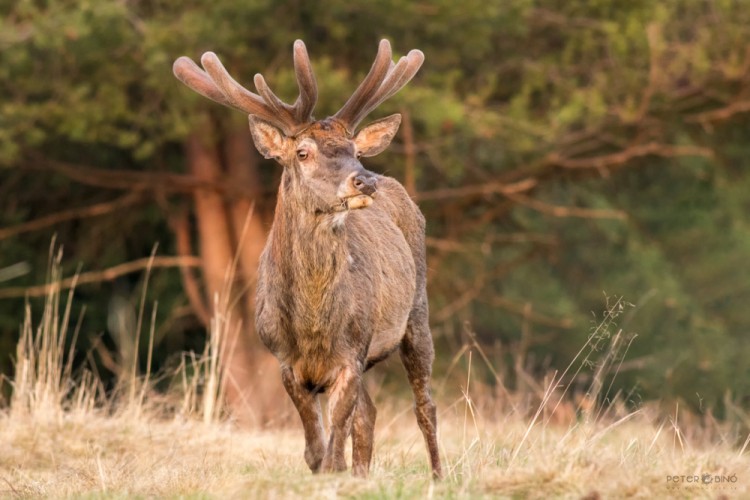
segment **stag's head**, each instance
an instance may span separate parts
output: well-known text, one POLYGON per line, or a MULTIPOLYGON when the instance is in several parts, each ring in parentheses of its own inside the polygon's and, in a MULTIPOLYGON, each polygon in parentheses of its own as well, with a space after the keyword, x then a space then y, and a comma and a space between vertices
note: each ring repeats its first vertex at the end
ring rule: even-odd
POLYGON ((367 76, 340 110, 331 117, 316 121, 312 115, 317 99, 317 86, 305 45, 300 39, 294 43, 294 65, 300 94, 293 105, 285 104, 271 91, 262 75, 256 73, 254 80, 257 94, 246 89, 232 78, 214 53, 208 52, 201 57, 202 69, 189 58, 181 57, 175 61, 173 69, 176 76, 189 87, 207 98, 249 114, 250 131, 258 151, 267 158, 273 158, 285 167, 284 187, 298 195, 309 211, 325 214, 370 206, 377 191, 376 177, 362 166, 359 158, 373 156, 383 151, 390 143, 400 126, 401 116, 396 114, 376 121, 357 131, 358 124, 374 109, 408 83, 421 66, 425 56, 418 50, 413 50, 394 64, 388 40, 382 40, 374 63, 367 76))

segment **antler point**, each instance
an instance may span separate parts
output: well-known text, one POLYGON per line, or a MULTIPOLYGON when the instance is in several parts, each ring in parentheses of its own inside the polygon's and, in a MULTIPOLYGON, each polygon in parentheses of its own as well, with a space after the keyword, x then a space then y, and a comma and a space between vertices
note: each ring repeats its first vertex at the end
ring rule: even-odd
POLYGON ((217 55, 213 52, 211 51, 206 51, 201 57, 201 63, 204 68, 208 62, 209 65, 213 63, 218 62, 221 64, 219 59, 217 55))
POLYGON ((412 49, 407 55, 407 57, 415 57, 423 59, 425 58, 424 52, 418 49, 412 49))
POLYGON ((181 71, 186 65, 189 66, 196 65, 189 57, 185 56, 179 56, 174 62, 172 67, 174 75, 177 75, 179 71, 181 71))

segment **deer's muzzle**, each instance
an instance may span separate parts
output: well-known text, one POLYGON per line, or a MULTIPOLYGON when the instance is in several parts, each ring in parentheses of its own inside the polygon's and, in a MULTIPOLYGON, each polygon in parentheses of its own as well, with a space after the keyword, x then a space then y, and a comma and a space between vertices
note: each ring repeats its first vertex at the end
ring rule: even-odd
POLYGON ((368 207, 372 204, 374 195, 377 190, 377 178, 371 174, 360 172, 354 172, 341 184, 337 193, 342 202, 342 206, 350 210, 368 207))
POLYGON ((361 174, 354 177, 352 181, 353 187, 362 194, 369 196, 372 196, 376 192, 377 188, 377 180, 375 177, 364 174, 361 174))

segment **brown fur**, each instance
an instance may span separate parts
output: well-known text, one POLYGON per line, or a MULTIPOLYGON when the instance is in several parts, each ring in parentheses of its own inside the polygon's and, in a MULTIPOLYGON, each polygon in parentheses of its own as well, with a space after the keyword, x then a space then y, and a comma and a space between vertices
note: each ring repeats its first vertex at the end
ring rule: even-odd
MULTIPOLYGON (((436 433, 435 408, 430 396, 430 374, 434 355, 428 321, 423 215, 396 180, 365 171, 355 156, 356 142, 347 138, 343 129, 324 119, 292 139, 279 136, 275 157, 285 166, 273 225, 260 263, 256 310, 256 326, 262 340, 280 361, 285 385, 300 414, 305 430, 307 463, 314 472, 343 470, 347 467, 343 457, 344 441, 351 431, 353 442, 353 468, 356 475, 366 475, 369 468, 376 411, 361 379, 364 371, 399 348, 415 394, 417 420, 425 436, 435 477, 441 475, 436 433), (316 175, 337 187, 354 173, 372 176, 378 181, 372 205, 360 210, 341 212, 326 210, 325 196, 313 189, 294 155, 300 145, 311 139, 315 144, 316 175), (329 392, 331 432, 326 448, 316 392, 329 392)), ((264 137, 261 152, 268 144, 267 135, 253 132, 255 138, 264 137)))
POLYGON ((425 438, 434 477, 442 476, 436 433, 436 411, 429 392, 434 349, 429 329, 423 216, 398 181, 366 171, 357 158, 380 154, 389 144, 400 125, 400 115, 385 117, 352 134, 364 117, 410 81, 422 64, 425 54, 414 49, 394 64, 389 42, 382 39, 371 71, 343 107, 332 118, 316 121, 311 117, 317 97, 317 86, 304 43, 298 39, 294 45, 294 63, 300 94, 294 105, 283 104, 271 91, 260 74, 254 77, 259 95, 244 89, 230 76, 215 54, 208 52, 200 58, 205 71, 183 56, 172 65, 175 75, 195 91, 218 102, 249 113, 251 131, 256 147, 266 158, 274 158, 284 166, 274 222, 259 264, 256 304, 256 328, 262 340, 281 362, 282 382, 300 414, 305 434, 305 460, 313 472, 345 470, 344 445, 350 433, 353 441, 353 470, 356 475, 367 476, 371 459, 376 410, 361 379, 364 372, 398 348, 414 393, 417 422, 425 438), (330 434, 327 445, 317 395, 321 392, 329 392, 330 434))

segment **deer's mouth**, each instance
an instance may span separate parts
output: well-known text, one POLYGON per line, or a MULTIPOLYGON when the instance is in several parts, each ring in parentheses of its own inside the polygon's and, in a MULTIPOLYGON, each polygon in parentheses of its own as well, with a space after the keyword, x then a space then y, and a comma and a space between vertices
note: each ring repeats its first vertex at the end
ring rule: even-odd
POLYGON ((342 197, 339 198, 339 203, 333 207, 333 212, 343 212, 365 208, 371 206, 374 200, 374 195, 368 195, 360 193, 342 197))
POLYGON ((368 207, 372 204, 377 192, 377 178, 371 174, 355 171, 348 175, 346 179, 340 184, 337 191, 337 195, 340 201, 340 206, 339 210, 354 210, 368 207))
POLYGON ((365 194, 358 194, 356 195, 350 196, 342 199, 342 203, 348 210, 352 210, 364 208, 370 206, 373 202, 373 196, 365 194))

